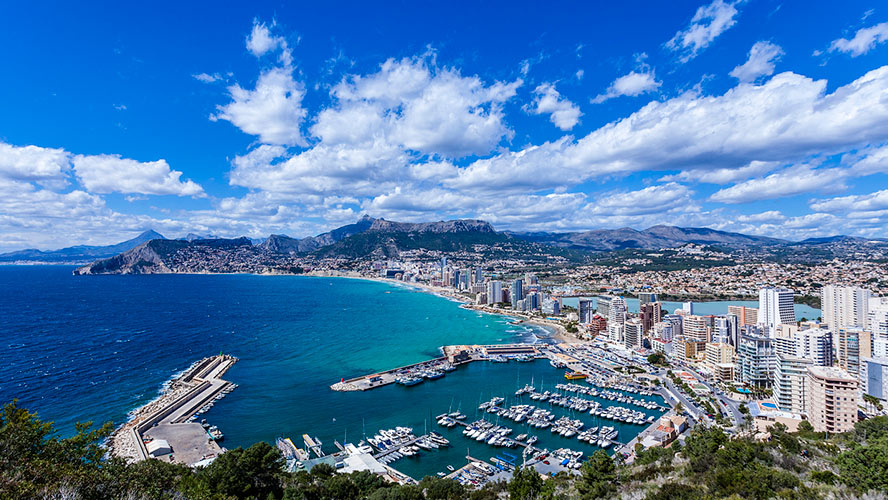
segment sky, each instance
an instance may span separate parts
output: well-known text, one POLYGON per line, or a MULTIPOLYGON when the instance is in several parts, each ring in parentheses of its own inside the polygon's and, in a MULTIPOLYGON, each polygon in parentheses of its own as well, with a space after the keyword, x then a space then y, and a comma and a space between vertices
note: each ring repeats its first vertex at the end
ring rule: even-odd
POLYGON ((313 235, 357 220, 363 214, 402 222, 473 218, 489 220, 498 230, 558 232, 664 224, 710 228, 791 239, 838 234, 885 238, 888 225, 888 6, 882 2, 717 0, 710 2, 348 2, 150 3, 6 2, 0 10, 0 250, 116 243, 151 228, 171 238, 191 233, 222 236, 313 235))

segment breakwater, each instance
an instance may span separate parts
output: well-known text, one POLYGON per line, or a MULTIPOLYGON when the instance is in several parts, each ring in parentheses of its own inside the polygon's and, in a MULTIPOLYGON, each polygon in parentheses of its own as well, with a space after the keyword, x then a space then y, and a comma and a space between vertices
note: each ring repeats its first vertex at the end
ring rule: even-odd
POLYGON ((221 354, 202 359, 169 381, 159 397, 133 412, 129 421, 115 431, 108 442, 112 455, 131 461, 137 461, 154 458, 191 465, 213 458, 225 450, 219 445, 222 435, 215 429, 194 421, 197 415, 212 407, 216 401, 236 387, 221 378, 238 359, 232 356, 221 354))

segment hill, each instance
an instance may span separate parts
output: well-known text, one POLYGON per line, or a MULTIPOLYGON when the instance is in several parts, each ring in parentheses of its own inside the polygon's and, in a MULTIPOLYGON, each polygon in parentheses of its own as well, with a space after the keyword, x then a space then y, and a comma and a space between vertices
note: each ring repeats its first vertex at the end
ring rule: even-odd
POLYGON ((512 233, 515 237, 531 241, 569 248, 597 251, 608 251, 634 248, 654 250, 654 249, 679 247, 690 243, 708 245, 722 245, 730 247, 751 247, 777 245, 788 243, 784 240, 716 230, 707 228, 686 228, 674 226, 658 225, 644 230, 638 230, 626 227, 617 229, 595 230, 581 232, 555 233, 538 232, 534 233, 512 233))
POLYGON ((32 262, 59 263, 63 262, 82 263, 113 256, 134 248, 139 245, 154 239, 164 239, 162 235, 152 230, 143 232, 134 238, 113 245, 101 246, 95 246, 79 245, 55 250, 43 251, 36 249, 28 249, 0 254, 0 262, 32 262))

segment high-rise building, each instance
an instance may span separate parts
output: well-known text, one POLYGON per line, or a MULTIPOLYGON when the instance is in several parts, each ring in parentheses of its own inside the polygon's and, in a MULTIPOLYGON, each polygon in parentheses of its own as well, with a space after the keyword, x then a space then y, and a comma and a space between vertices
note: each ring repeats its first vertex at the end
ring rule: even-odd
POLYGON ((487 283, 487 304, 495 304, 503 302, 503 296, 502 283, 497 280, 492 280, 487 283))
POLYGON ((728 305, 728 313, 738 316, 740 327, 750 325, 756 325, 758 321, 758 309, 744 306, 728 305))
POLYGON ((588 299, 580 298, 578 301, 578 311, 579 323, 587 324, 592 322, 592 319, 596 312, 595 303, 594 299, 588 299))
POLYGON ((734 356, 734 348, 730 345, 726 343, 716 342, 711 342, 706 344, 705 349, 705 362, 711 371, 715 372, 716 365, 726 363, 732 363, 734 356))
POLYGON ((611 301, 617 297, 605 296, 598 296, 597 299, 597 313, 605 318, 609 318, 609 312, 611 301))
POLYGON ((776 360, 776 369, 772 388, 775 403, 780 410, 797 414, 805 413, 807 406, 806 394, 807 378, 807 368, 814 365, 813 360, 778 354, 776 360))
POLYGON ((742 336, 738 352, 740 368, 740 377, 742 382, 758 387, 770 387, 773 381, 773 377, 776 367, 776 355, 772 339, 767 337, 742 336))
POLYGON ((513 307, 514 308, 518 301, 524 299, 523 285, 523 281, 520 279, 516 279, 511 283, 510 297, 510 301, 513 307))
POLYGON ((712 341, 726 343, 737 347, 740 333, 739 324, 739 318, 733 314, 714 318, 714 327, 712 335, 712 341))
POLYGON ((635 349, 641 347, 641 345, 643 334, 643 326, 641 320, 637 318, 631 318, 624 323, 624 344, 627 349, 635 349))
POLYGON ((836 337, 836 356, 838 366, 853 376, 859 376, 861 371, 861 360, 865 358, 869 358, 873 356, 872 333, 859 327, 844 327, 837 330, 836 337))
POLYGON ((615 297, 611 299, 608 310, 608 333, 609 339, 615 342, 623 342, 624 325, 627 313, 627 308, 625 300, 621 297, 615 297))
POLYGON ((707 326, 707 321, 705 317, 688 314, 682 316, 682 334, 686 339, 707 342, 709 341, 709 330, 707 326))
POLYGON ((879 358, 863 358, 861 365, 861 371, 862 393, 874 397, 883 401, 888 401, 888 358, 883 357, 879 358))
POLYGON ((638 293, 639 304, 642 305, 650 303, 658 302, 658 298, 656 293, 638 293))
POLYGON ((794 308, 794 291, 784 288, 762 288, 759 294, 759 300, 758 323, 764 325, 768 330, 769 336, 773 336, 776 326, 781 324, 796 323, 794 308))
POLYGON ((645 334, 650 332, 654 324, 661 322, 661 304, 655 300, 654 302, 641 303, 639 312, 643 330, 645 334))
POLYGON ((538 277, 534 274, 530 273, 526 273, 525 278, 526 283, 530 286, 539 284, 538 283, 538 277))
POLYGON ((682 309, 686 314, 693 315, 694 313, 694 303, 690 301, 682 303, 682 309))
POLYGON ((859 380, 843 370, 835 367, 819 367, 813 366, 807 368, 807 381, 805 393, 808 419, 817 432, 841 433, 851 430, 857 421, 858 395, 859 380))
POLYGON ((786 335, 778 328, 778 334, 772 339, 776 352, 786 357, 792 357, 810 359, 817 366, 829 366, 833 364, 832 334, 827 330, 816 328, 800 331, 793 326, 786 335))
POLYGON ((671 341, 674 337, 674 327, 672 322, 668 321, 662 321, 654 325, 653 332, 654 330, 654 336, 662 340, 667 342, 671 341))
POLYGON ((683 319, 682 315, 672 314, 668 314, 663 317, 663 321, 667 321, 671 323, 673 327, 672 332, 673 338, 676 337, 683 336, 683 332, 682 327, 683 323, 683 319))
POLYGON ((836 331, 840 328, 853 327, 865 327, 868 315, 868 308, 871 297, 871 291, 858 287, 827 285, 821 289, 821 302, 822 320, 832 331, 836 331))

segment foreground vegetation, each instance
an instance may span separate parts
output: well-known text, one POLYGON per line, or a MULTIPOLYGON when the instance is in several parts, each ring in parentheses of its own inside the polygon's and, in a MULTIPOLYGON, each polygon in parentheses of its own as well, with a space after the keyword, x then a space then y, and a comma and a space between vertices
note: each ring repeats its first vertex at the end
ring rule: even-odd
POLYGON ((415 486, 392 485, 370 473, 336 474, 332 466, 316 466, 310 472, 284 473, 282 456, 267 442, 229 451, 205 468, 196 470, 155 460, 131 464, 106 457, 100 443, 112 430, 109 424, 92 430, 88 424, 78 425, 74 437, 57 438, 53 426, 12 402, 0 410, 0 499, 102 500, 107 499, 174 499, 217 500, 237 499, 336 500, 349 499, 392 500, 592 499, 603 498, 663 499, 772 498, 798 499, 819 498, 885 498, 888 491, 888 416, 859 422, 853 431, 839 436, 823 436, 804 423, 798 433, 788 433, 784 425, 774 425, 769 441, 729 437, 719 428, 697 429, 687 439, 684 447, 656 448, 640 452, 633 465, 618 464, 602 450, 592 455, 576 477, 563 474, 544 480, 532 470, 518 470, 511 482, 492 484, 478 490, 468 490, 454 481, 427 477, 415 486))

